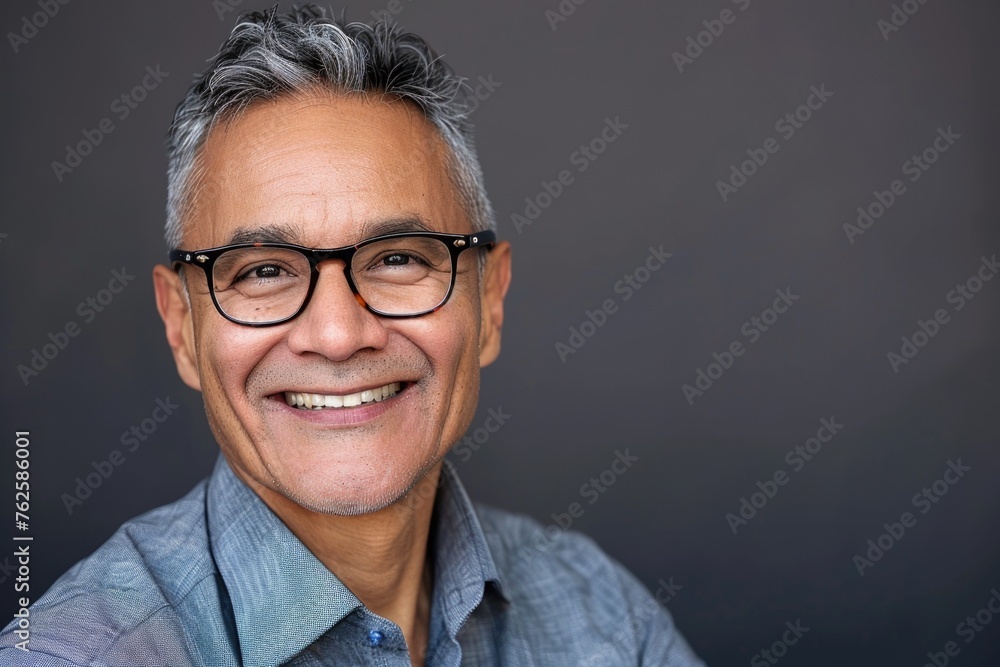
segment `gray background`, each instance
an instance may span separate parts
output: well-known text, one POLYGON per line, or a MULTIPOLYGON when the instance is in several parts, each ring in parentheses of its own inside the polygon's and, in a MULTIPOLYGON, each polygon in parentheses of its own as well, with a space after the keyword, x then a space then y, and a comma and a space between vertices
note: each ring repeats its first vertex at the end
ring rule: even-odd
MULTIPOLYGON (((579 501, 586 512, 574 523, 655 590, 661 578, 683 586, 667 606, 695 650, 711 664, 745 664, 799 618, 810 630, 781 662, 798 665, 919 665, 951 640, 962 648, 952 664, 987 665, 1000 658, 1000 621, 986 627, 967 645, 955 629, 1000 587, 996 434, 1000 281, 991 281, 957 313, 945 295, 1000 249, 997 231, 997 6, 989 2, 931 0, 886 40, 876 24, 892 13, 892 2, 751 1, 745 11, 731 1, 652 3, 588 0, 552 30, 545 14, 557 1, 486 3, 401 0, 396 20, 428 39, 462 75, 501 82, 476 112, 478 145, 502 235, 514 244, 514 272, 501 360, 485 371, 477 427, 496 406, 513 416, 458 468, 474 498, 549 521, 579 501), (972 469, 862 577, 852 561, 930 485, 958 458, 972 469), (691 405, 680 390, 742 334, 739 328, 787 287, 800 299, 691 405), (952 318, 913 360, 894 373, 886 357, 940 307, 952 318), (724 518, 780 468, 791 479, 735 536, 724 518), (782 148, 724 203, 715 184, 771 136, 782 148), (899 177, 908 191, 851 245, 842 227, 899 177), (564 364, 554 346, 608 297, 620 307, 564 364), (832 415, 845 428, 800 471, 793 473, 783 457, 832 415), (564 168, 576 179, 531 225, 517 231, 510 219, 564 168), (661 243, 673 257, 627 303, 613 286, 661 243), (913 184, 900 166, 949 126, 962 137, 913 184), (728 7, 737 18, 680 73, 671 56, 728 7), (834 95, 786 142, 773 125, 822 84, 834 95), (606 117, 619 117, 629 128, 580 174, 570 154, 599 135, 606 117), (579 490, 626 448, 640 459, 591 505, 579 490)), ((268 5, 249 1, 222 15, 210 1, 87 3, 69 2, 15 54, 7 38, 3 46, 4 145, 0 234, 4 358, 0 479, 12 480, 14 430, 32 431, 32 598, 130 517, 179 497, 208 472, 216 453, 198 396, 179 382, 155 309, 149 272, 163 258, 164 137, 174 106, 243 10, 268 5), (70 515, 60 497, 120 445, 120 434, 152 414, 155 399, 168 397, 182 406, 70 515), (16 369, 72 319, 83 331, 25 387, 16 369), (51 165, 106 116, 117 128, 71 173, 57 181, 51 165), (111 102, 141 81, 147 64, 171 73, 124 121, 110 111, 111 102), (88 324, 75 309, 122 267, 138 277, 88 324)), ((38 4, 16 0, 0 8, 0 29, 18 32, 38 4)), ((3 612, 14 611, 10 565, 0 557, 3 612)), ((366 20, 387 2, 351 2, 347 18, 366 20)), ((4 522, 0 537, 18 532, 4 522)))

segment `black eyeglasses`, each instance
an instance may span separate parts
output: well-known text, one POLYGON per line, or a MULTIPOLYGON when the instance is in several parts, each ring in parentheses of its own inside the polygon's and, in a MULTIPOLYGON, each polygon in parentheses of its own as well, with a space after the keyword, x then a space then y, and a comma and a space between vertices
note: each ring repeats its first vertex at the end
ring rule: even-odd
POLYGON ((221 315, 234 323, 256 327, 277 325, 295 318, 307 307, 318 280, 320 262, 339 259, 345 263, 345 277, 354 295, 365 308, 379 316, 391 318, 418 317, 438 310, 448 301, 454 288, 460 253, 473 248, 492 248, 496 238, 494 232, 487 230, 469 235, 422 232, 388 234, 364 240, 356 245, 333 249, 315 249, 284 243, 243 243, 196 251, 170 250, 170 262, 196 265, 204 270, 213 302, 221 315))

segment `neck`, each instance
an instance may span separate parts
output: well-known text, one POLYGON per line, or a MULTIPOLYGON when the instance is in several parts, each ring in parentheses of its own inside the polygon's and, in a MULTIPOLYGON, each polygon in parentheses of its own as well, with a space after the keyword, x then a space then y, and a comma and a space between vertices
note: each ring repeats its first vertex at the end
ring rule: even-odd
POLYGON ((308 549, 371 611, 397 624, 403 632, 413 657, 424 652, 429 631, 432 582, 432 565, 426 558, 432 513, 441 467, 439 463, 405 496, 392 505, 376 512, 354 516, 328 515, 308 510, 272 490, 254 484, 253 489, 308 549))

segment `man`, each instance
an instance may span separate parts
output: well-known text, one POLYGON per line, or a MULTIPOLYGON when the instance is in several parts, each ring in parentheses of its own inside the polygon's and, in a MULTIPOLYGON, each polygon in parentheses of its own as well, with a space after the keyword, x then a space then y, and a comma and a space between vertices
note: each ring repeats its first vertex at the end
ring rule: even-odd
POLYGON ((445 455, 468 428, 477 404, 480 369, 499 356, 504 299, 511 277, 509 243, 495 241, 495 225, 472 144, 461 83, 419 38, 386 25, 338 24, 309 7, 283 17, 274 12, 246 15, 178 109, 170 132, 167 236, 172 264, 153 270, 157 306, 182 380, 203 394, 207 417, 222 453, 212 475, 181 500, 128 522, 99 550, 69 571, 30 610, 30 642, 19 647, 18 624, 9 625, 0 642, 3 665, 469 665, 699 664, 663 609, 634 577, 579 534, 546 535, 537 522, 471 504, 445 455))

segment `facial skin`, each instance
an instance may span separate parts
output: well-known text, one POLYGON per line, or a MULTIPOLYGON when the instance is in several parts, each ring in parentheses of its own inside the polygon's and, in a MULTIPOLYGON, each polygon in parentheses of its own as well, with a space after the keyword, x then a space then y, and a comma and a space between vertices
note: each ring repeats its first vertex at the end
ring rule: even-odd
MULTIPOLYGON (((322 263, 319 281, 307 309, 291 322, 258 329, 231 323, 215 311, 202 270, 191 265, 184 268, 190 295, 190 309, 177 273, 162 265, 153 270, 157 302, 182 380, 203 393, 209 424, 234 472, 273 508, 289 501, 316 513, 350 515, 375 512, 397 501, 440 461, 471 423, 478 397, 480 367, 491 363, 499 353, 504 298, 510 279, 510 249, 505 241, 492 250, 470 250, 461 255, 455 288, 448 303, 435 313, 412 319, 382 319, 361 307, 347 284, 340 261, 322 263), (284 391, 343 395, 392 383, 406 383, 402 392, 379 403, 318 411, 300 410, 286 405, 284 391), (481 286, 475 253, 488 253, 481 286)), ((342 247, 378 234, 415 228, 399 221, 414 221, 432 231, 467 234, 475 231, 460 204, 445 167, 446 145, 414 106, 403 102, 319 92, 255 104, 233 122, 215 127, 198 157, 202 176, 197 200, 185 220, 183 248, 194 251, 240 241, 284 241, 316 248, 342 247)))

